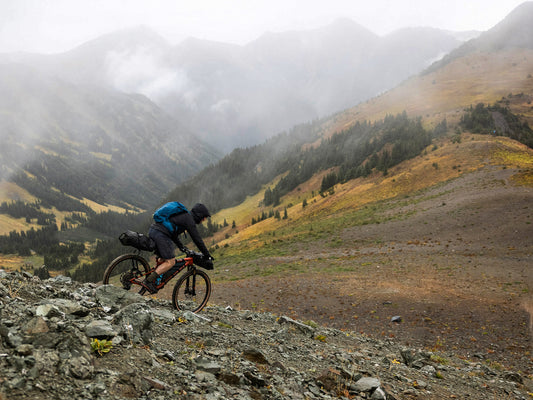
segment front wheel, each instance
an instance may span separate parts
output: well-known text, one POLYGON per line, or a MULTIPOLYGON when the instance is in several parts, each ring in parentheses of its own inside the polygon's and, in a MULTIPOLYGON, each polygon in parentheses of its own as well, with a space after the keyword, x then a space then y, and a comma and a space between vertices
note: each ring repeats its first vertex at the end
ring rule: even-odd
POLYGON ((173 304, 176 309, 182 311, 189 311, 195 313, 201 311, 207 303, 211 293, 211 284, 209 276, 203 271, 195 269, 192 269, 180 277, 173 290, 172 299, 173 304))
MULTIPOLYGON (((103 280, 103 284, 109 284, 129 290, 134 286, 138 286, 133 283, 133 281, 142 279, 142 277, 146 275, 150 269, 149 262, 139 255, 135 254, 125 254, 114 259, 105 270, 103 280)), ((145 289, 141 286, 140 294, 144 294, 145 289)))

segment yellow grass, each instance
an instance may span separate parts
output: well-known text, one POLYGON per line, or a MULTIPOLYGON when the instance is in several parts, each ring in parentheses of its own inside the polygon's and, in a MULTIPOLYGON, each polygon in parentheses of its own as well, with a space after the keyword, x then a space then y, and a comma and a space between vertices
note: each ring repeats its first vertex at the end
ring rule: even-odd
MULTIPOLYGON (((458 121, 463 108, 480 103, 493 103, 510 94, 533 94, 533 50, 520 49, 496 53, 475 53, 454 61, 442 68, 427 75, 413 77, 394 89, 357 106, 338 116, 335 122, 328 131, 328 135, 349 127, 357 121, 365 120, 374 121, 382 119, 388 114, 394 115, 406 111, 410 117, 421 116, 426 122, 434 124, 446 118, 448 122, 458 121)), ((511 109, 525 116, 531 126, 533 123, 533 110, 525 99, 522 104, 513 105, 511 109)))
POLYGON ((9 202, 12 201, 19 200, 27 202, 33 202, 37 199, 24 189, 20 187, 14 183, 1 180, 0 183, 0 203, 5 201, 9 202))
MULTIPOLYGON (((100 204, 88 199, 84 198, 80 201, 84 204, 88 206, 94 211, 98 213, 109 211, 113 211, 119 213, 125 213, 126 209, 125 208, 107 204, 100 204)), ((133 210, 134 206, 131 207, 133 210)))
POLYGON ((0 234, 7 234, 12 231, 25 231, 31 229, 31 227, 37 228, 37 224, 28 224, 23 217, 17 219, 13 218, 6 214, 0 214, 0 234))
POLYGON ((263 242, 258 238, 266 233, 276 231, 283 227, 291 226, 293 233, 299 225, 327 218, 331 215, 353 211, 375 202, 394 198, 411 194, 457 177, 464 173, 474 171, 490 164, 513 168, 527 168, 517 174, 515 181, 524 184, 532 180, 533 150, 508 138, 469 134, 462 134, 462 143, 453 143, 448 137, 437 143, 437 149, 433 151, 433 145, 427 148, 424 154, 390 169, 387 177, 378 172, 367 178, 360 178, 335 186, 335 194, 324 197, 318 194, 322 177, 330 171, 322 172, 284 197, 281 205, 275 208, 283 215, 283 209, 292 204, 288 211, 289 220, 278 220, 272 217, 250 226, 252 217, 256 217, 262 212, 258 206, 264 195, 264 189, 254 196, 250 197, 240 206, 220 212, 229 221, 237 218, 239 222, 238 233, 232 232, 232 236, 224 240, 223 235, 231 230, 223 230, 214 240, 221 245, 245 242, 248 249, 259 247, 263 242), (307 200, 307 207, 302 207, 303 198, 307 200))
MULTIPOLYGON (((30 203, 34 202, 38 199, 32 195, 27 191, 14 183, 1 180, 0 183, 0 202, 9 202, 18 200, 30 203)), ((36 229, 40 229, 39 225, 32 223, 27 223, 24 218, 13 218, 6 214, 0 214, 0 235, 5 235, 12 231, 25 231, 32 228, 36 229)), ((98 213, 108 211, 114 211, 120 213, 126 213, 126 208, 105 204, 100 204, 88 199, 84 199, 80 200, 94 211, 98 213)), ((74 213, 68 212, 60 211, 54 207, 48 208, 41 207, 42 212, 51 213, 55 215, 58 229, 64 221, 70 216, 74 213)), ((132 205, 130 212, 133 207, 132 205)))
POLYGON ((20 268, 27 269, 31 267, 38 268, 43 265, 43 257, 39 256, 21 257, 22 256, 0 254, 0 269, 8 271, 20 270, 20 268))

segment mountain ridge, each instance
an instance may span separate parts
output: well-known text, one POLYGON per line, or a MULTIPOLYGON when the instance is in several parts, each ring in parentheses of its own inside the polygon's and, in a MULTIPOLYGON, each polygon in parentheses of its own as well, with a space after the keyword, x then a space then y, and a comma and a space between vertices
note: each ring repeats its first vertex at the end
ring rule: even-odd
POLYGON ((314 30, 285 32, 265 35, 243 46, 193 39, 171 46, 155 33, 140 28, 108 34, 81 45, 70 51, 55 55, 3 56, 9 60, 31 64, 75 83, 109 85, 126 92, 142 92, 173 116, 187 125, 187 129, 227 152, 236 147, 256 144, 296 124, 308 121, 351 106, 397 84, 409 76, 425 68, 427 63, 461 43, 447 33, 434 29, 432 35, 414 35, 409 53, 418 57, 403 57, 397 69, 387 68, 398 60, 397 54, 390 54, 388 42, 395 34, 380 37, 350 20, 342 20, 314 30), (126 38, 126 33, 135 35, 135 42, 126 38))
POLYGON ((487 52, 494 51, 516 47, 529 49, 533 49, 533 31, 529 22, 533 16, 533 1, 526 1, 516 8, 504 19, 489 30, 483 33, 478 37, 470 40, 452 51, 439 62, 436 63, 427 70, 430 72, 441 67, 457 58, 462 57, 474 52, 487 52))
MULTIPOLYGON (((0 66, 3 72, 0 85, 5 96, 2 105, 2 139, 4 143, 2 154, 2 178, 8 180, 14 174, 28 169, 28 165, 33 164, 32 175, 46 182, 54 163, 59 169, 56 174, 71 175, 69 169, 81 167, 85 169, 95 167, 95 174, 92 178, 86 177, 85 184, 94 187, 99 186, 105 196, 92 199, 97 201, 117 204, 130 197, 131 204, 142 208, 153 202, 153 196, 163 195, 166 189, 210 162, 216 152, 188 133, 146 97, 139 95, 130 95, 103 88, 74 86, 38 73, 32 68, 6 64, 0 66), (128 157, 128 153, 144 154, 168 168, 167 176, 158 174, 156 166, 150 159, 136 160, 128 157), (145 185, 146 194, 135 198, 132 194, 139 185, 145 185), (196 148, 196 154, 192 157, 184 146, 196 148), (152 183, 139 181, 148 174, 152 176, 152 183), (119 197, 113 191, 118 189, 123 193, 119 197), (27 92, 35 93, 30 98, 25 97, 27 92)), ((51 185, 73 196, 81 195, 75 190, 67 190, 52 181, 51 185)), ((83 197, 92 198, 88 191, 83 197)))

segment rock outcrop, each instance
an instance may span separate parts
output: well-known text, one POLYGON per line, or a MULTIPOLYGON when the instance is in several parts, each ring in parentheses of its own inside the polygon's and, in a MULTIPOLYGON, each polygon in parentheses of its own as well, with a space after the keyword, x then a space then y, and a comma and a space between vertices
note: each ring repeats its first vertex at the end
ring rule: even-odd
POLYGON ((406 348, 386 339, 380 341, 358 334, 319 326, 311 321, 297 321, 286 316, 209 306, 200 315, 175 311, 169 302, 140 296, 115 287, 76 283, 62 276, 43 280, 29 274, 0 271, 0 400, 35 399, 214 399, 415 399, 485 399, 489 398, 526 399, 531 391, 529 379, 518 372, 507 370, 502 366, 458 358, 451 354, 441 354, 421 349, 406 348))

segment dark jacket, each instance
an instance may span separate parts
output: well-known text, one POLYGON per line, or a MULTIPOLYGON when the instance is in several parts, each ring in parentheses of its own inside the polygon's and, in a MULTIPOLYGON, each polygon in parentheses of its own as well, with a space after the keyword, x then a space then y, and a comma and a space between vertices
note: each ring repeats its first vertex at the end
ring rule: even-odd
POLYGON ((170 217, 170 222, 174 224, 177 228, 174 234, 171 234, 166 227, 159 223, 152 224, 152 228, 156 229, 164 233, 170 237, 180 249, 183 247, 179 239, 179 235, 185 232, 188 232, 192 240, 196 246, 204 256, 209 257, 211 256, 199 233, 195 222, 192 215, 189 213, 181 213, 170 217))

